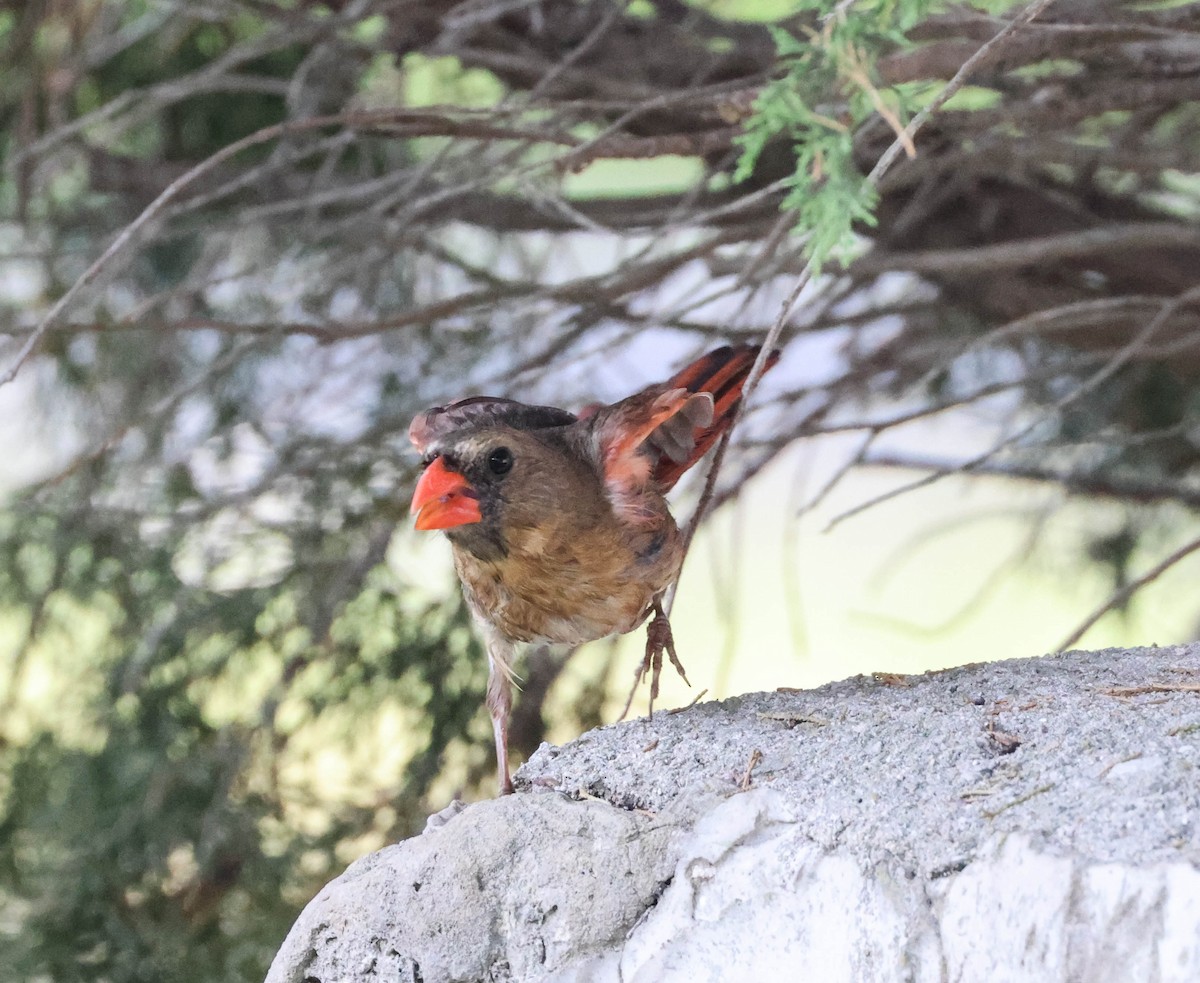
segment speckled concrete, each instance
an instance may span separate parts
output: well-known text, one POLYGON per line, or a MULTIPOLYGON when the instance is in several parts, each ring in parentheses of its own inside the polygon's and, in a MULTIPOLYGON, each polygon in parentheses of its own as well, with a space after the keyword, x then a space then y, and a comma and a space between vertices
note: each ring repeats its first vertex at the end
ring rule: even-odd
POLYGON ((587 793, 620 805, 694 818, 739 789, 752 753, 763 756, 750 776, 753 787, 774 789, 798 806, 805 831, 819 843, 850 850, 869 863, 887 855, 922 877, 932 877, 965 864, 984 837, 1020 830, 1036 846, 1077 852, 1096 861, 1200 861, 1200 646, 1085 652, 957 668, 918 676, 850 679, 809 691, 758 693, 592 731, 562 748, 544 745, 517 776, 520 787, 587 793), (1158 684, 1165 691, 1118 692, 1158 684))
POLYGON ((268 983, 388 980, 555 980, 581 983, 732 980, 909 981, 1195 981, 1200 971, 1200 646, 1082 653, 971 666, 914 677, 858 677, 809 691, 756 694, 599 729, 561 748, 543 746, 517 775, 518 795, 470 806, 435 830, 356 863, 306 908, 276 959, 268 983))

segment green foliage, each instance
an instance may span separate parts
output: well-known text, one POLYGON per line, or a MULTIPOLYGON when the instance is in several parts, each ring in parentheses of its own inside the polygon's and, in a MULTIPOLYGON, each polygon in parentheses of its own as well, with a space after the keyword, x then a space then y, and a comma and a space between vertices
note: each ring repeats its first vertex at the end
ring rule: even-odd
MULTIPOLYGON (((261 35, 266 28, 262 20, 254 15, 246 14, 218 23, 196 22, 187 29, 170 33, 152 32, 98 67, 80 92, 80 111, 95 109, 133 89, 160 84, 167 79, 181 81, 202 74, 238 45, 261 35)), ((283 96, 265 91, 246 91, 233 101, 223 92, 207 93, 199 85, 197 93, 174 102, 149 125, 133 130, 122 143, 134 155, 160 150, 168 160, 206 154, 283 118, 283 96)), ((246 60, 239 68, 250 80, 290 79, 305 51, 299 46, 293 45, 246 60)))
POLYGON ((881 107, 888 107, 893 125, 903 125, 908 107, 902 87, 881 88, 871 68, 879 55, 903 43, 905 31, 939 5, 931 0, 880 0, 850 4, 810 0, 801 9, 819 16, 818 27, 795 34, 774 26, 771 31, 778 53, 780 75, 763 88, 755 104, 755 112, 740 138, 741 156, 734 180, 744 180, 752 174, 766 147, 782 138, 792 145, 797 163, 788 181, 782 208, 796 213, 796 231, 806 238, 806 250, 817 271, 830 259, 843 258, 852 246, 854 225, 873 226, 877 194, 854 160, 854 132, 881 107))
MULTIPOLYGON (((181 540, 169 535, 152 542, 115 516, 87 512, 64 518, 52 497, 46 508, 9 511, 0 526, 0 595, 10 607, 35 611, 24 651, 40 659, 44 699, 23 699, 24 739, 15 739, 13 689, 0 759, 0 880, 9 906, 26 904, 21 931, 3 946, 8 979, 205 981, 258 979, 295 914, 295 905, 341 868, 343 842, 374 828, 379 842, 411 832, 422 820, 421 799, 438 773, 445 749, 461 738, 480 708, 483 663, 459 605, 411 605, 382 568, 337 608, 324 645, 312 644, 315 623, 296 602, 320 592, 322 573, 297 565, 277 586, 219 592, 188 586, 174 571, 181 540), (302 746, 315 734, 324 749, 340 743, 347 761, 369 736, 373 717, 407 706, 430 724, 409 734, 408 760, 385 806, 320 799, 321 777, 302 746), (295 817, 320 802, 322 820, 314 826, 295 817)), ((68 482, 63 495, 81 492, 80 483, 68 482)))

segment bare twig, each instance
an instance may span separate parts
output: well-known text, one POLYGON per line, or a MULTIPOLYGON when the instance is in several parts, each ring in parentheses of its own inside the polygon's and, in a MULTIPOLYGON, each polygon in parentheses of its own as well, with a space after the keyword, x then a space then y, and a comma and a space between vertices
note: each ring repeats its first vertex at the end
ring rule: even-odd
POLYGON ((1023 804, 1040 795, 1052 790, 1056 786, 1052 783, 1040 786, 1023 795, 992 810, 985 810, 982 814, 989 819, 994 819, 1004 812, 1010 809, 1023 804))
MULTIPOLYGON (((1177 502, 1195 508, 1200 508, 1200 489, 1193 485, 1167 479, 1148 479, 1115 474, 1110 471, 1073 471, 1016 461, 981 462, 971 468, 971 473, 1033 482, 1061 487, 1073 494, 1142 504, 1167 501, 1177 502)), ((961 468, 961 463, 912 454, 874 453, 860 459, 863 466, 951 473, 961 468)))
POLYGON ((1200 299, 1200 286, 1163 302, 1157 315, 1113 357, 1088 378, 1078 384, 1024 426, 1003 438, 981 453, 951 469, 931 473, 920 479, 872 497, 834 517, 827 525, 827 530, 875 506, 936 482, 950 474, 970 471, 986 462, 1007 447, 1016 445, 1041 425, 1046 415, 1061 411, 1107 382, 1126 364, 1144 350, 1147 343, 1181 307, 1200 299))
MULTIPOLYGON (((774 322, 766 334, 761 350, 743 387, 742 396, 729 427, 721 438, 708 471, 700 499, 685 529, 685 558, 695 532, 711 501, 727 446, 766 368, 768 360, 778 344, 792 312, 804 290, 810 285, 817 271, 811 259, 797 277, 782 304, 774 322)), ((969 58, 936 98, 916 115, 883 153, 866 179, 868 184, 877 185, 904 149, 929 120, 968 80, 977 69, 998 52, 1003 44, 1019 29, 1034 20, 1053 0, 1034 0, 969 58)), ((666 597, 664 607, 669 614, 677 586, 677 580, 666 597)))
MULTIPOLYGON (((1191 692, 1200 692, 1200 685, 1190 684, 1164 683, 1150 683, 1152 684, 1118 687, 1111 687, 1098 690, 1103 694, 1123 699, 1138 695, 1153 693, 1191 692)), ((1157 703, 1163 701, 1152 701, 1157 703)))
POLYGON ((666 711, 667 715, 676 715, 685 712, 697 705, 702 698, 708 693, 708 689, 702 689, 684 706, 671 709, 666 711))
POLYGON ((739 784, 740 791, 747 791, 751 788, 753 772, 757 765, 761 763, 763 756, 762 752, 758 749, 754 749, 749 757, 744 771, 739 784))
MULTIPOLYGON (((968 58, 934 100, 915 115, 904 130, 910 139, 965 85, 972 75, 991 59, 996 57, 1005 45, 1011 41, 1015 33, 1036 19, 1054 0, 1033 0, 968 58)), ((877 185, 891 168, 906 145, 898 137, 881 156, 868 176, 868 182, 877 185)))
POLYGON ((131 222, 122 230, 105 250, 59 298, 40 320, 0 379, 0 386, 11 382, 47 332, 57 321, 80 292, 98 279, 111 262, 131 245, 139 233, 179 194, 198 179, 249 148, 277 139, 287 134, 327 126, 337 122, 346 122, 346 115, 307 120, 300 123, 284 123, 264 128, 222 148, 173 181, 131 222))
POLYGON ((1200 549, 1200 537, 1197 537, 1176 550, 1144 574, 1115 591, 1065 638, 1055 648, 1056 652, 1066 650, 1080 640, 1087 631, 1101 619, 1105 614, 1124 603, 1138 590, 1157 579, 1172 567, 1188 556, 1200 549))
POLYGON ((1097 773, 1096 778, 1101 779, 1105 778, 1111 770, 1119 765, 1139 759, 1143 756, 1141 752, 1134 752, 1134 753, 1115 759, 1110 762, 1097 773))
POLYGON ((1200 248, 1200 229, 1190 224, 1170 222, 1136 222, 1123 224, 1109 224, 1079 232, 1025 239, 969 249, 932 250, 915 252, 887 251, 877 256, 868 255, 850 265, 850 274, 866 278, 894 269, 929 275, 944 276, 1038 266, 1065 259, 1131 249, 1200 248))

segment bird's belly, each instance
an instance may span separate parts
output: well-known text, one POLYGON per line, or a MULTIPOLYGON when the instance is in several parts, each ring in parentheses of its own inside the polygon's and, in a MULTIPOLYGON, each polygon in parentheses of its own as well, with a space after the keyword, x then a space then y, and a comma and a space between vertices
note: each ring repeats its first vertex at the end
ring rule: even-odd
POLYGON ((477 615, 489 622, 506 637, 515 641, 579 644, 636 628, 645 618, 653 599, 672 582, 680 565, 673 555, 653 564, 640 563, 632 556, 626 564, 612 557, 603 570, 583 570, 574 564, 555 565, 511 558, 492 564, 466 562, 458 565, 468 602, 477 615))
POLYGON ((518 617, 505 619, 501 627, 510 636, 522 641, 574 644, 580 644, 610 635, 627 632, 633 629, 645 619, 652 597, 639 595, 632 598, 611 597, 556 613, 544 612, 541 618, 531 620, 520 617, 520 604, 513 611, 518 617))

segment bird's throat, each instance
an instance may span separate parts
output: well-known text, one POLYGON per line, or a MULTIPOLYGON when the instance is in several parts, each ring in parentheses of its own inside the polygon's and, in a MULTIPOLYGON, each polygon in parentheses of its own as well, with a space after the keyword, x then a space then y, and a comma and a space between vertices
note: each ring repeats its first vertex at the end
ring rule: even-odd
POLYGON ((455 549, 469 554, 479 560, 490 563, 498 562, 508 556, 508 547, 500 530, 494 525, 486 521, 444 530, 455 549))

